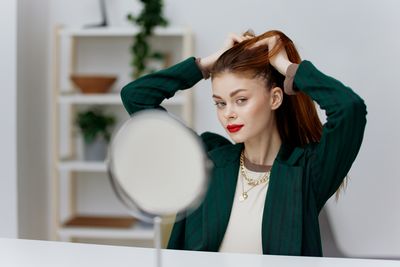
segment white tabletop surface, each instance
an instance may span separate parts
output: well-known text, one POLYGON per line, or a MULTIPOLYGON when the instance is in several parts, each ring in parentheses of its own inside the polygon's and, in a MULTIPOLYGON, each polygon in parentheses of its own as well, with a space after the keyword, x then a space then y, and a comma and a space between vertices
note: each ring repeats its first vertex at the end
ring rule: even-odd
MULTIPOLYGON (((15 267, 36 266, 45 267, 66 266, 70 267, 74 266, 85 267, 83 266, 109 267, 155 266, 155 250, 146 248, 84 244, 60 242, 27 240, 17 239, 6 239, 0 238, 0 266, 11 266, 15 267)), ((243 254, 201 252, 170 250, 162 250, 163 267, 177 267, 182 266, 197 267, 201 267, 248 266, 256 267, 261 266, 286 267, 290 266, 305 267, 313 267, 322 266, 331 267, 347 266, 358 267, 356 266, 365 267, 373 266, 386 267, 393 266, 400 267, 400 261, 356 259, 325 258, 309 257, 297 257, 243 254)))

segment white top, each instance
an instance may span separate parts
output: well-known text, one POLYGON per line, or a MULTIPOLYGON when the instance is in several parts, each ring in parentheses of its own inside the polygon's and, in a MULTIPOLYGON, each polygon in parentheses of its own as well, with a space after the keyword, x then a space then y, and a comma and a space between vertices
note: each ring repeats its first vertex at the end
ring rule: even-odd
MULTIPOLYGON (((251 253, 262 254, 262 234, 261 230, 264 205, 268 186, 268 182, 256 186, 252 188, 244 179, 239 171, 234 200, 228 225, 223 240, 219 249, 220 252, 251 253), (240 202, 240 200, 243 190, 242 185, 243 181, 244 191, 251 190, 247 192, 248 198, 240 202)), ((250 171, 249 169, 245 168, 247 176, 253 179, 257 179, 263 176, 266 172, 250 171)))

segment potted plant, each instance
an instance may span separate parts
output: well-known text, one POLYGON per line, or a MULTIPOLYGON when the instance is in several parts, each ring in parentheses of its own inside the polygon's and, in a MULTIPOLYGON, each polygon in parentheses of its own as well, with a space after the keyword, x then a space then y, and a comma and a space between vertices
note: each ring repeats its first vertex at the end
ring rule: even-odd
POLYGON ((144 5, 142 10, 140 14, 136 17, 131 14, 127 14, 127 19, 139 27, 139 31, 134 37, 133 44, 131 48, 132 58, 131 66, 133 67, 133 78, 138 78, 143 74, 150 71, 146 67, 147 61, 151 59, 160 60, 165 59, 162 53, 152 51, 148 42, 148 39, 153 33, 154 28, 158 26, 162 26, 164 27, 168 25, 168 21, 163 16, 163 5, 162 0, 140 0, 144 5))
POLYGON ((82 134, 85 146, 84 149, 84 156, 85 160, 89 161, 93 161, 104 160, 107 152, 107 146, 110 140, 111 134, 111 129, 113 125, 114 126, 116 118, 112 115, 108 115, 104 114, 100 108, 96 107, 97 108, 92 108, 85 111, 78 112, 75 119, 75 124, 79 129, 82 134))

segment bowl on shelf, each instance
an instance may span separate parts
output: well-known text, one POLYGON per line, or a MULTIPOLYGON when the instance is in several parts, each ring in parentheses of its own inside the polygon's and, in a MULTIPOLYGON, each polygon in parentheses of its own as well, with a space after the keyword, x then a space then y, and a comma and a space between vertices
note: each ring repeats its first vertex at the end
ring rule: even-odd
POLYGON ((100 93, 104 93, 108 92, 115 81, 116 81, 117 77, 114 75, 95 75, 77 74, 73 74, 70 78, 72 81, 79 89, 82 93, 87 94, 100 93))

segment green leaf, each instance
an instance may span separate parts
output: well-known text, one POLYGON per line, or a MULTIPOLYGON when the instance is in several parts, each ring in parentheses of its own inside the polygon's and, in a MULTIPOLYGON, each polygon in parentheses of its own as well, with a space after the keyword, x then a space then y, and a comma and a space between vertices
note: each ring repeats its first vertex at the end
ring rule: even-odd
POLYGON ((105 115, 100 108, 96 107, 97 108, 92 108, 88 110, 77 113, 75 119, 75 123, 81 132, 86 143, 90 143, 99 136, 103 136, 108 141, 111 134, 111 129, 115 124, 116 118, 112 115, 105 115))
POLYGON ((160 26, 167 26, 168 22, 166 18, 163 17, 163 0, 140 0, 143 6, 141 12, 135 17, 131 14, 127 14, 127 19, 131 22, 139 27, 139 33, 133 37, 133 44, 130 49, 132 56, 131 65, 133 68, 133 78, 137 78, 141 76, 145 71, 146 67, 146 62, 151 58, 162 59, 163 57, 161 53, 157 52, 153 52, 148 42, 148 37, 152 35, 155 27, 160 26))

